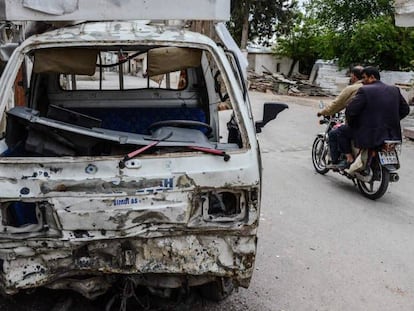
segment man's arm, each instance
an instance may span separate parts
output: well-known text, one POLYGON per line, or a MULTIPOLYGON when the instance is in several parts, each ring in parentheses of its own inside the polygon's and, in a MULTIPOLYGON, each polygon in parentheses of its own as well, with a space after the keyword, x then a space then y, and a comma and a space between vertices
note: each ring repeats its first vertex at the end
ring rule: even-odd
POLYGON ((359 83, 357 84, 348 86, 342 90, 338 96, 333 100, 331 104, 330 104, 318 113, 319 114, 326 116, 332 115, 344 109, 347 105, 350 100, 355 94, 358 89, 361 85, 359 83))
POLYGON ((365 108, 366 104, 366 96, 364 91, 363 88, 359 88, 359 89, 355 95, 351 100, 348 105, 345 112, 347 122, 352 127, 353 127, 357 124, 355 124, 357 117, 364 108, 365 108))

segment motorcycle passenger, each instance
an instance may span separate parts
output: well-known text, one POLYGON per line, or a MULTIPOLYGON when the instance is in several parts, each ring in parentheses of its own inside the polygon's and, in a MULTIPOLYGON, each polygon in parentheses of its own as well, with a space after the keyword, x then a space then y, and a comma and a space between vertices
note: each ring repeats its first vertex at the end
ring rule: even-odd
MULTIPOLYGON (((350 76, 350 85, 344 88, 338 96, 328 105, 322 110, 317 113, 317 117, 324 116, 330 116, 335 114, 339 112, 345 108, 357 91, 362 85, 362 66, 356 66, 351 69, 350 76)), ((340 154, 344 151, 339 149, 338 136, 342 134, 343 129, 342 128, 343 126, 337 127, 339 128, 334 129, 329 132, 329 144, 331 159, 333 165, 338 165, 340 154)))
POLYGON ((356 147, 363 149, 374 148, 382 145, 385 140, 402 140, 400 120, 409 114, 409 107, 398 87, 388 85, 380 81, 380 74, 377 68, 370 66, 362 70, 363 87, 359 88, 356 94, 351 100, 348 105, 345 112, 349 130, 347 135, 341 135, 339 138, 340 149, 346 151, 347 162, 351 162, 353 158, 351 150, 351 140, 353 139, 356 147))

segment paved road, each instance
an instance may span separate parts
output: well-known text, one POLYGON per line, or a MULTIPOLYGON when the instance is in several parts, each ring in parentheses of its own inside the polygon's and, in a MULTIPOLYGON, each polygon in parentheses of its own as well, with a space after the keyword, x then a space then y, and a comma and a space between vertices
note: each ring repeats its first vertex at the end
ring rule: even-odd
POLYGON ((260 110, 262 101, 279 101, 290 102, 290 109, 284 112, 274 121, 268 125, 260 135, 264 166, 264 188, 258 254, 255 273, 249 289, 240 291, 214 310, 296 310, 414 310, 414 210, 412 193, 414 189, 414 143, 409 141, 404 143, 401 157, 402 165, 399 182, 391 185, 384 197, 376 202, 363 198, 350 180, 331 172, 324 176, 315 173, 311 161, 311 146, 315 133, 323 129, 317 123, 318 100, 251 93, 256 113, 260 110))
MULTIPOLYGON (((281 101, 290 103, 290 109, 285 111, 274 121, 266 126, 260 136, 264 168, 264 187, 258 250, 255 272, 249 289, 241 289, 219 305, 195 300, 182 304, 177 310, 291 311, 328 310, 364 310, 414 310, 414 209, 412 195, 414 188, 414 142, 407 142, 403 145, 401 179, 397 184, 391 184, 389 190, 382 199, 374 202, 362 197, 350 181, 341 176, 330 173, 324 176, 315 173, 311 161, 311 147, 315 133, 323 129, 318 125, 316 116, 318 99, 287 97, 252 92, 254 114, 259 115, 264 101, 281 101)), ((1 311, 52 310, 56 311, 73 310, 102 310, 102 308, 83 300, 78 303, 79 296, 70 296, 66 293, 51 293, 47 291, 37 291, 30 295, 19 295, 9 304, 0 303, 1 311)))

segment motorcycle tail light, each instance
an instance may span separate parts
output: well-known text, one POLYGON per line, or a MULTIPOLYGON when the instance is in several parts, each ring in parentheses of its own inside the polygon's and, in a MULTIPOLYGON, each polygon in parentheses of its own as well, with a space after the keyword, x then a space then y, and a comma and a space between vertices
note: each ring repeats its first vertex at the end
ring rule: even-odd
POLYGON ((386 152, 390 152, 394 151, 398 153, 398 155, 401 151, 401 144, 399 143, 384 143, 383 148, 382 146, 382 151, 386 152))

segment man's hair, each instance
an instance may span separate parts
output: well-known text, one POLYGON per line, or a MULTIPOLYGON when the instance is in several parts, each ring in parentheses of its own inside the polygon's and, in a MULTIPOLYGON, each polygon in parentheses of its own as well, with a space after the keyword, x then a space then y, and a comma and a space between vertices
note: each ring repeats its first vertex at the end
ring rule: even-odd
POLYGON ((375 67, 371 66, 367 66, 362 70, 362 74, 364 74, 368 77, 373 76, 377 79, 375 80, 380 80, 380 75, 379 70, 375 67))
POLYGON ((361 66, 356 66, 351 69, 351 74, 355 75, 359 81, 360 80, 362 79, 362 73, 363 67, 361 66))

